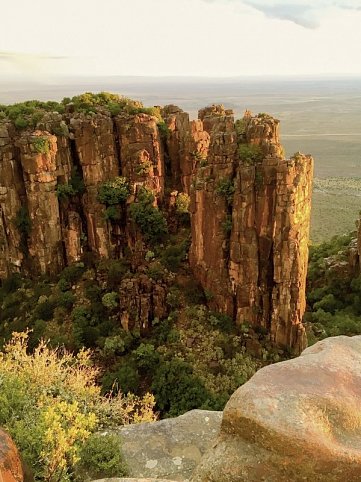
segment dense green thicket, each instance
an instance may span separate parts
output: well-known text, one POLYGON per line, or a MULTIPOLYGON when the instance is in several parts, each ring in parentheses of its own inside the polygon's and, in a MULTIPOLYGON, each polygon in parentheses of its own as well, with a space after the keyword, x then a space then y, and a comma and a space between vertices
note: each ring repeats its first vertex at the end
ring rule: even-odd
POLYGON ((238 148, 238 154, 241 161, 246 165, 253 165, 262 160, 264 156, 262 150, 259 146, 250 144, 240 144, 238 148))
POLYGON ((309 330, 309 339, 311 343, 328 336, 361 334, 361 276, 351 270, 349 263, 349 254, 350 244, 356 234, 352 233, 348 235, 336 236, 332 240, 310 248, 309 266, 307 286, 307 296, 308 308, 305 317, 309 330))
MULTIPOLYGON (((248 326, 237 328, 227 316, 210 312, 205 306, 206 299, 211 297, 211 293, 204 293, 188 271, 187 257, 189 246, 189 229, 181 228, 176 234, 164 236, 163 245, 157 244, 146 253, 143 268, 138 274, 132 270, 126 259, 118 260, 104 260, 96 263, 86 260, 67 267, 57 278, 31 280, 15 275, 4 281, 0 290, 0 339, 9 339, 13 331, 23 331, 28 328, 32 330, 29 334, 29 349, 34 349, 42 338, 49 339, 50 346, 64 346, 68 349, 76 352, 85 347, 93 350, 102 375, 97 381, 102 384, 104 393, 120 389, 124 393, 129 391, 141 396, 148 390, 154 394, 158 409, 163 416, 176 415, 194 408, 222 409, 225 403, 234 390, 243 383, 263 364, 280 358, 267 341, 260 338, 257 357, 246 353, 245 346, 249 338, 258 337, 248 326), (162 319, 154 318, 151 322, 151 331, 144 337, 140 337, 139 326, 129 333, 120 326, 120 296, 119 287, 123 280, 139 276, 145 272, 151 279, 168 284, 167 307, 169 315, 162 319)), ((154 209, 148 197, 145 202, 147 215, 154 216, 154 209)))
POLYGON ((136 201, 130 205, 130 215, 134 221, 139 227, 146 240, 152 243, 162 240, 168 231, 166 219, 161 211, 153 205, 155 198, 152 192, 144 187, 139 190, 136 201))
MULTIPOLYGON (((142 103, 120 95, 106 92, 101 92, 96 94, 88 92, 83 94, 75 96, 71 98, 67 97, 60 102, 52 101, 44 102, 36 100, 27 101, 10 105, 0 105, 0 119, 8 119, 14 122, 15 127, 20 130, 28 128, 36 128, 37 124, 42 121, 45 114, 49 112, 66 113, 68 109, 71 112, 79 112, 89 114, 100 112, 106 112, 113 116, 123 113, 132 115, 142 113, 148 114, 157 118, 160 132, 163 137, 168 135, 168 129, 163 120, 160 111, 159 107, 144 107, 142 103)), ((54 134, 64 135, 66 131, 58 127, 54 127, 54 134)))

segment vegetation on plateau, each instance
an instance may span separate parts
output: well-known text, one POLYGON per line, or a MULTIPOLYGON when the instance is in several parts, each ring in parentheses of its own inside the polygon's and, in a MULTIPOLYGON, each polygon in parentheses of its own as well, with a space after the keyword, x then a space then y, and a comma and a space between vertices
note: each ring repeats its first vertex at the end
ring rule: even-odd
MULTIPOLYGON (((55 113, 62 114, 78 112, 90 115, 97 113, 101 113, 113 116, 118 115, 123 113, 132 115, 136 114, 143 113, 156 117, 160 132, 163 137, 168 136, 168 129, 163 120, 160 111, 159 107, 144 107, 142 103, 131 99, 121 95, 105 92, 101 92, 96 94, 88 92, 83 94, 75 96, 71 98, 67 97, 60 102, 52 101, 44 102, 36 100, 27 101, 10 105, 0 105, 0 121, 8 119, 14 123, 15 127, 19 130, 30 128, 34 129, 41 123, 47 113, 55 113)), ((53 133, 56 135, 67 135, 67 129, 65 125, 54 126, 53 133)))

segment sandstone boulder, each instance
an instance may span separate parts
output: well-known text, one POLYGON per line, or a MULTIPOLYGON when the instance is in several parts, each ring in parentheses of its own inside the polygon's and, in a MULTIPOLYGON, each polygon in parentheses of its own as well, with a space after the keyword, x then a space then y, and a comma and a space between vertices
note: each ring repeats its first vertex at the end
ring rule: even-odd
POLYGON ((214 441, 218 434, 221 420, 222 412, 217 412, 198 410, 193 410, 181 416, 171 419, 165 419, 158 422, 133 425, 122 428, 118 432, 122 441, 122 451, 130 472, 130 476, 135 477, 135 481, 143 477, 150 477, 150 482, 154 478, 187 482, 194 468, 200 461, 202 456, 214 441))
POLYGON ((7 433, 0 429, 0 482, 23 482, 23 473, 22 466, 17 449, 9 435, 7 433))
POLYGON ((324 340, 305 350, 298 358, 266 367, 257 372, 252 379, 234 393, 224 411, 220 435, 215 445, 204 457, 193 475, 192 482, 235 482, 248 481, 287 482, 310 481, 314 482, 361 481, 361 336, 349 337, 341 336, 324 340))

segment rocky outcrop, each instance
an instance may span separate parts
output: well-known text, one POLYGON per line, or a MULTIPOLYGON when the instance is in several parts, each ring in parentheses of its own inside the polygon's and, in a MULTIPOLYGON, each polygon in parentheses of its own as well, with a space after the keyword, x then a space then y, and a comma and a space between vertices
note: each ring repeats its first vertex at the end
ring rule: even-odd
POLYGON ((178 106, 170 105, 163 108, 163 114, 168 129, 168 133, 166 141, 167 150, 169 158, 170 171, 174 184, 174 188, 178 190, 182 190, 189 195, 194 171, 198 163, 207 159, 209 144, 209 135, 203 128, 203 123, 199 120, 189 121, 189 114, 184 112, 178 106))
POLYGON ((313 168, 313 158, 299 154, 288 160, 282 158, 283 151, 278 138, 278 121, 266 115, 244 118, 241 126, 234 123, 233 115, 220 106, 200 110, 199 116, 210 135, 210 143, 207 162, 195 168, 191 199, 192 239, 190 262, 197 277, 212 299, 214 307, 234 317, 238 324, 250 324, 265 328, 276 343, 291 347, 297 354, 306 346, 305 334, 301 323, 305 307, 305 287, 308 253, 308 244, 313 168))
MULTIPOLYGON (((89 252, 99 258, 127 258, 134 273, 144 264, 148 239, 131 214, 131 204, 138 201, 143 186, 155 196, 153 205, 167 212, 169 232, 176 232, 179 222, 176 203, 178 193, 190 195, 190 205, 192 240, 189 256, 190 266, 205 292, 211 308, 227 314, 240 325, 249 324, 266 330, 277 344, 287 346, 298 354, 305 345, 305 336, 301 321, 305 307, 305 286, 313 158, 299 154, 285 160, 279 138, 279 122, 265 113, 254 117, 248 110, 243 118, 235 122, 233 112, 220 105, 214 105, 200 110, 198 119, 190 122, 189 115, 176 106, 168 105, 161 110, 165 122, 137 108, 113 116, 104 108, 88 113, 75 111, 69 103, 65 114, 47 112, 38 124, 39 129, 19 131, 9 120, 0 122, 0 279, 15 271, 37 274, 56 274, 66 265, 80 260, 84 253, 89 252), (119 176, 124 177, 129 188, 127 199, 115 207, 99 201, 99 187, 119 176)), ((159 312, 165 295, 158 285, 147 281, 143 283, 137 282, 128 288, 137 292, 137 300, 124 295, 122 325, 146 327, 148 320, 159 312)), ((143 204, 143 221, 155 222, 143 204)))
POLYGON ((190 263, 198 279, 211 298, 211 303, 214 307, 232 316, 234 312, 234 303, 230 278, 228 270, 229 256, 229 226, 231 213, 230 208, 232 201, 233 182, 237 144, 237 135, 235 129, 233 115, 220 109, 213 114, 213 108, 200 110, 200 117, 205 129, 210 135, 210 144, 206 159, 200 154, 200 160, 195 167, 191 195, 191 204, 192 242, 190 253, 190 263))
POLYGON ((57 144, 56 137, 45 131, 35 131, 31 135, 25 134, 19 138, 18 143, 26 193, 26 206, 24 210, 22 224, 19 228, 20 234, 24 239, 24 254, 30 257, 31 263, 36 272, 52 274, 58 273, 63 268, 62 237, 58 200, 56 192, 57 180, 56 173, 57 169, 56 160, 57 144), (29 227, 27 233, 24 226, 29 216, 29 227))
POLYGON ((9 435, 4 431, 0 428, 0 480, 3 482, 23 482, 24 478, 22 466, 19 455, 18 451, 9 435))
POLYGON ((168 315, 168 311, 166 302, 167 288, 167 284, 160 280, 154 280, 143 273, 138 276, 133 278, 126 278, 121 282, 119 295, 120 301, 121 323, 122 327, 127 331, 131 331, 135 330, 142 334, 147 333, 151 327, 151 323, 155 318, 164 319, 168 315))
POLYGON ((84 182, 85 190, 82 200, 82 205, 86 219, 88 248, 101 257, 111 257, 111 246, 110 233, 104 215, 104 207, 98 200, 98 185, 115 177, 119 174, 119 163, 117 158, 112 119, 107 115, 98 114, 91 116, 78 116, 71 118, 70 123, 71 136, 74 140, 73 159, 74 165, 78 167, 84 182))
POLYGON ((351 338, 342 336, 326 339, 307 349, 298 358, 268 366, 260 370, 244 385, 235 392, 225 407, 220 435, 216 443, 204 457, 192 478, 192 482, 254 482, 262 480, 282 482, 315 481, 339 482, 347 480, 356 482, 361 479, 361 453, 359 441, 361 436, 361 420, 359 413, 361 390, 361 336, 351 338))
POLYGON ((24 257, 21 247, 21 237, 16 225, 16 217, 20 211, 25 194, 25 190, 20 162, 16 155, 16 147, 14 142, 15 130, 14 126, 10 123, 3 123, 0 127, 0 279, 5 278, 15 271, 20 271, 24 257))
POLYGON ((115 121, 119 140, 119 154, 121 161, 121 167, 122 175, 128 179, 135 188, 139 185, 148 187, 154 194, 156 199, 162 200, 164 193, 164 153, 156 118, 146 114, 138 114, 133 116, 125 115, 117 117, 115 121))
POLYGON ((152 423, 147 423, 125 426, 118 431, 121 441, 121 449, 129 471, 129 476, 137 479, 142 477, 159 480, 163 479, 186 482, 197 465, 200 461, 202 456, 211 446, 218 434, 221 420, 222 412, 198 410, 193 410, 183 415, 173 419, 167 419, 152 423))

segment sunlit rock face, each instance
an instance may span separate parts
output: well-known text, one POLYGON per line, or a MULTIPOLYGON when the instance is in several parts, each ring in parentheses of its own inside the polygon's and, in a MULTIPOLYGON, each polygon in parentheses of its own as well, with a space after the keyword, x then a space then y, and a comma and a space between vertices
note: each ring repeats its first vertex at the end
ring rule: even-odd
POLYGON ((306 279, 313 170, 312 157, 299 154, 290 159, 284 159, 278 136, 279 122, 269 116, 245 117, 241 125, 234 122, 232 113, 219 106, 200 110, 200 117, 210 136, 210 143, 207 155, 207 162, 200 161, 194 169, 191 199, 192 239, 190 262, 198 279, 207 291, 214 307, 234 317, 239 324, 246 323, 262 327, 270 332, 272 339, 278 344, 288 346, 298 353, 306 346, 305 333, 301 322, 305 307, 305 283, 306 279))
MULTIPOLYGON (((80 112, 47 113, 38 124, 38 130, 25 129, 19 132, 9 120, 0 122, 0 277, 4 278, 13 272, 54 275, 69 264, 78 261, 86 251, 98 258, 117 258, 127 256, 133 271, 143 263, 148 249, 146 240, 129 214, 129 209, 143 187, 154 196, 154 205, 167 212, 169 225, 178 225, 172 218, 172 204, 178 191, 190 195, 191 241, 189 263, 195 277, 204 289, 209 306, 231 316, 237 324, 251 324, 267 331, 276 343, 300 352, 305 347, 305 333, 301 322, 305 307, 305 287, 313 162, 311 157, 299 154, 285 160, 279 138, 279 121, 266 114, 253 115, 247 111, 243 119, 235 121, 232 111, 218 104, 200 110, 198 119, 190 121, 189 115, 176 106, 170 105, 161 109, 164 122, 147 113, 122 113, 113 117, 106 111, 88 114, 80 112), (122 175, 129 184, 129 195, 114 221, 107 216, 107 206, 99 201, 99 186, 122 175), (65 192, 75 181, 77 186, 73 192, 65 192)), ((146 292, 150 302, 142 317, 142 324, 158 310, 166 294, 159 293, 153 298, 153 290, 146 282, 139 292, 144 298, 146 292)), ((140 298, 133 301, 139 313, 140 298)))
POLYGON ((0 480, 3 482, 24 482, 24 477, 22 465, 18 451, 14 443, 8 434, 4 430, 0 429, 0 480))

